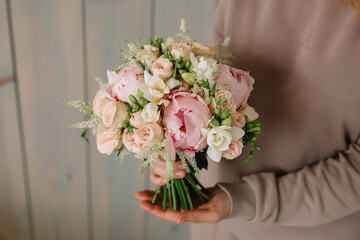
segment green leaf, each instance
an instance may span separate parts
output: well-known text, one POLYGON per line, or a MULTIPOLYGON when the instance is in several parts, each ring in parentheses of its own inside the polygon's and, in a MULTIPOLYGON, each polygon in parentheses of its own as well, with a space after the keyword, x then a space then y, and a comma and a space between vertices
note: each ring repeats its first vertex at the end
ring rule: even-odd
POLYGON ((223 99, 218 100, 217 105, 221 105, 227 102, 227 99, 225 98, 221 98, 223 99))
POLYGON ((83 129, 83 130, 81 134, 81 138, 85 140, 85 141, 89 143, 89 141, 86 136, 86 134, 88 130, 88 128, 87 128, 83 129))
POLYGON ((197 164, 197 165, 200 170, 202 169, 206 169, 207 171, 208 167, 208 160, 207 160, 205 152, 197 152, 195 153, 195 157, 197 164))

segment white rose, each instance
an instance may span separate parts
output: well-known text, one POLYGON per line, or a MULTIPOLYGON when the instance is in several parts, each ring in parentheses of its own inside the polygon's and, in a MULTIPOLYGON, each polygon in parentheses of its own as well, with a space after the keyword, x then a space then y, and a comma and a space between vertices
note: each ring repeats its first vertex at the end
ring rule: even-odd
POLYGON ((245 133, 244 130, 238 127, 220 126, 218 127, 212 128, 211 130, 203 129, 202 130, 203 135, 206 135, 208 147, 207 154, 212 160, 216 162, 220 162, 222 156, 222 152, 228 150, 230 144, 233 140, 237 140, 243 137, 245 133))
POLYGON ((160 111, 158 111, 158 107, 157 104, 153 103, 149 103, 142 109, 141 116, 146 122, 157 122, 159 119, 160 115, 160 111))
POLYGON ((254 121, 259 117, 259 115, 255 110, 255 109, 247 104, 239 111, 242 114, 247 116, 249 122, 254 121))

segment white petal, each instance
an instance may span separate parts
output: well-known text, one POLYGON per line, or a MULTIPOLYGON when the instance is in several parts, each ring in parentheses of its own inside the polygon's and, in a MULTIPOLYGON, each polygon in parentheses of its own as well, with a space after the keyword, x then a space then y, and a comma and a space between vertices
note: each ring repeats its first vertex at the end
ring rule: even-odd
POLYGON ((180 81, 177 80, 173 78, 169 79, 166 83, 167 88, 170 90, 176 87, 180 84, 180 81))
POLYGON ((150 94, 146 88, 145 89, 145 85, 141 85, 143 86, 140 86, 140 91, 144 92, 143 93, 143 97, 147 100, 151 102, 153 102, 153 100, 150 94))
POLYGON ((218 151, 212 148, 213 147, 208 147, 207 151, 207 155, 208 155, 210 159, 216 162, 220 162, 222 154, 222 152, 220 151, 218 151))
POLYGON ((193 52, 191 52, 190 55, 190 60, 193 66, 196 67, 198 66, 198 62, 193 52))
POLYGON ((201 128, 200 131, 203 137, 207 137, 207 135, 210 130, 211 129, 205 128, 201 128))
POLYGON ((231 129, 227 130, 231 135, 232 136, 232 140, 237 140, 243 137, 245 133, 243 129, 239 127, 231 127, 231 129))
POLYGON ((152 76, 148 71, 144 71, 144 78, 145 84, 149 84, 150 80, 151 80, 152 76))

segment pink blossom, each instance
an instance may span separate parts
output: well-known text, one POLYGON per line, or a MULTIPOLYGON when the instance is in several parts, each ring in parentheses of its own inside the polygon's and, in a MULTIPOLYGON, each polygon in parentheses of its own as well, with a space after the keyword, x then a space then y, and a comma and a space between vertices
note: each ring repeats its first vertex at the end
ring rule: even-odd
POLYGON ((209 109, 203 99, 198 95, 185 92, 180 92, 172 91, 170 95, 170 104, 165 108, 163 122, 165 128, 172 138, 174 147, 183 151, 190 156, 194 156, 195 152, 204 149, 207 145, 206 140, 202 135, 200 129, 202 128, 206 128, 208 122, 212 116, 209 109))
POLYGON ((142 68, 135 64, 130 64, 117 73, 113 71, 108 70, 107 73, 108 80, 108 84, 105 84, 102 86, 103 96, 113 100, 125 102, 132 106, 133 104, 129 99, 129 95, 133 95, 140 101, 137 91, 140 86, 144 84, 144 72, 142 68))
POLYGON ((253 85, 255 81, 250 75, 249 73, 223 64, 218 64, 218 71, 222 72, 219 77, 214 80, 218 83, 223 83, 227 84, 227 87, 230 92, 235 100, 237 109, 241 109, 246 104, 251 91, 253 90, 253 85))

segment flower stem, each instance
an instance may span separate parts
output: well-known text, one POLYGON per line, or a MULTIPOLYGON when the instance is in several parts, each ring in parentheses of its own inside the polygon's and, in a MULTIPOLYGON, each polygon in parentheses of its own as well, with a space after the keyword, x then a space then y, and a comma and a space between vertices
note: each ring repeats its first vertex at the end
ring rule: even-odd
POLYGON ((167 193, 167 186, 163 186, 163 210, 167 209, 166 208, 167 193))
POLYGON ((181 205, 184 208, 182 209, 188 210, 187 204, 184 194, 183 189, 179 180, 177 179, 175 179, 175 185, 176 185, 179 196, 180 197, 181 205))
POLYGON ((192 210, 193 210, 193 206, 191 198, 187 187, 184 180, 182 179, 180 179, 180 181, 182 185, 186 195, 189 205, 189 209, 192 210))
POLYGON ((167 183, 168 194, 169 202, 170 209, 173 210, 173 203, 171 191, 171 184, 169 183, 167 183))
POLYGON ((196 184, 200 186, 201 190, 205 192, 205 193, 209 193, 209 192, 200 182, 196 177, 195 174, 191 173, 190 173, 192 177, 192 178, 196 184))
POLYGON ((190 175, 186 175, 186 177, 185 177, 188 182, 197 195, 198 195, 203 202, 207 202, 209 199, 206 195, 199 190, 196 185, 191 178, 191 176, 190 175))
POLYGON ((157 200, 158 195, 161 191, 162 186, 158 186, 154 195, 153 199, 152 200, 152 201, 153 206, 156 202, 156 198, 157 200))
POLYGON ((175 191, 174 183, 174 179, 171 179, 171 183, 172 187, 171 188, 172 192, 173 204, 173 210, 176 211, 178 210, 177 204, 178 204, 175 191))

